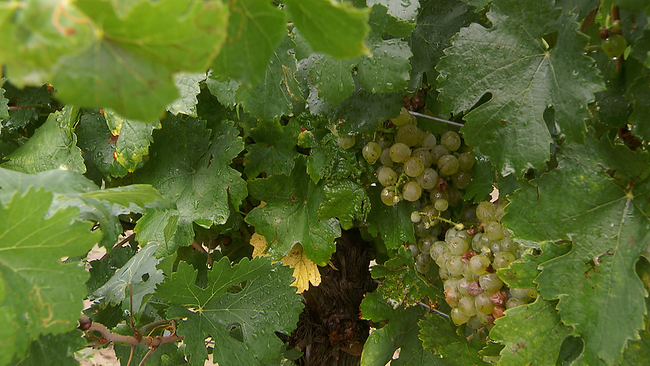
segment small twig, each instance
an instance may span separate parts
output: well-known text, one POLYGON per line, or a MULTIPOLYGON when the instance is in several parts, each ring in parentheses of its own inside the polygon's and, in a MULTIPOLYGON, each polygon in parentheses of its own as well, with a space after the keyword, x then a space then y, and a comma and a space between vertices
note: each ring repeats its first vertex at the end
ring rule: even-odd
MULTIPOLYGON (((168 336, 142 337, 139 341, 136 337, 117 334, 111 332, 107 327, 100 323, 93 322, 88 326, 86 328, 86 332, 90 333, 94 331, 99 333, 105 342, 103 343, 112 342, 118 342, 133 345, 143 344, 148 347, 156 348, 164 344, 177 342, 183 340, 184 336, 179 336, 174 333, 168 336)), ((85 316, 80 319, 80 324, 87 324, 87 322, 82 320, 85 316)))
POLYGON ((420 113, 419 112, 409 111, 410 114, 414 116, 419 117, 430 119, 436 121, 455 126, 460 127, 464 126, 464 124, 459 123, 439 118, 420 113))
POLYGON ((449 315, 436 309, 435 309, 428 305, 418 301, 416 301, 416 304, 424 307, 434 312, 443 317, 447 318, 451 317, 449 315))
MULTIPOLYGON (((134 238, 136 234, 134 233, 129 234, 126 238, 115 244, 112 248, 113 249, 120 247, 134 238)), ((104 260, 109 254, 107 251, 100 259, 100 260, 104 260)))
POLYGON ((146 355, 145 355, 141 361, 138 366, 143 366, 146 359, 157 349, 155 348, 150 348, 146 355))
POLYGON ((37 104, 35 105, 17 106, 8 106, 8 110, 20 110, 34 108, 38 108, 43 107, 43 105, 37 104))

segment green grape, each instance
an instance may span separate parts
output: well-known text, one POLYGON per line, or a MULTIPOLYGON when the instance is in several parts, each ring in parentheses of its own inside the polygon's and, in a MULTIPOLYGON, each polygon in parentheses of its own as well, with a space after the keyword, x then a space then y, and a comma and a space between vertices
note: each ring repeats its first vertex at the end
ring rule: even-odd
POLYGON ((429 254, 428 253, 420 252, 415 259, 416 263, 421 265, 428 264, 431 262, 431 258, 429 254))
POLYGON ((379 144, 373 141, 372 141, 370 142, 369 142, 364 146, 362 150, 362 154, 365 160, 370 164, 374 164, 379 158, 381 156, 382 150, 379 144))
POLYGON ((420 136, 420 138, 419 145, 423 148, 430 150, 435 146, 436 146, 437 142, 436 136, 429 132, 423 132, 420 136))
POLYGON ((496 207, 490 202, 484 201, 479 203, 476 209, 476 215, 478 219, 482 222, 489 221, 493 221, 497 218, 495 217, 496 207))
MULTIPOLYGON (((445 301, 447 302, 450 307, 455 308, 458 306, 458 303, 462 296, 460 294, 456 288, 449 288, 444 290, 445 297, 445 301)), ((445 281, 447 280, 442 280, 445 281)))
POLYGON ((439 178, 437 171, 431 168, 425 168, 422 174, 416 177, 416 181, 419 183, 422 188, 428 190, 433 188, 437 185, 439 178))
POLYGON ((411 181, 407 183, 406 183, 402 189, 402 194, 403 198, 409 201, 413 202, 419 199, 422 193, 422 189, 419 184, 415 181, 411 181))
POLYGON ((458 189, 458 188, 451 186, 453 187, 449 187, 446 191, 448 195, 448 199, 447 200, 449 204, 449 206, 454 207, 458 205, 461 202, 463 195, 458 189))
POLYGON ((468 288, 471 281, 464 277, 458 281, 457 286, 458 290, 461 295, 466 296, 468 295, 468 288))
POLYGON ((395 136, 395 141, 403 143, 409 146, 415 146, 419 143, 420 139, 421 132, 416 125, 410 123, 403 126, 399 127, 395 136))
POLYGON ((458 171, 459 167, 458 161, 456 157, 452 155, 444 155, 439 158, 438 163, 439 174, 446 176, 450 176, 454 174, 458 171))
POLYGON ((449 273, 446 269, 440 268, 439 269, 438 274, 440 279, 443 281, 444 281, 450 278, 451 277, 449 273))
POLYGON ((429 272, 430 267, 430 263, 421 264, 417 263, 416 262, 415 267, 416 271, 422 274, 427 274, 425 273, 429 272))
POLYGON ((611 25, 612 30, 619 31, 622 29, 622 24, 621 20, 617 19, 618 20, 613 21, 611 25))
POLYGON ((512 288, 511 287, 510 292, 512 298, 516 298, 522 301, 528 303, 531 299, 532 301, 533 297, 529 295, 533 294, 536 299, 537 295, 536 290, 532 289, 516 288, 512 288), (529 290, 533 290, 532 294, 529 290))
POLYGON ((413 258, 414 258, 419 254, 419 250, 417 245, 413 244, 412 244, 408 246, 408 248, 411 253, 413 258))
POLYGON ((479 276, 479 284, 486 292, 493 293, 500 290, 503 285, 503 283, 496 273, 487 273, 479 276))
POLYGON ((439 211, 446 211, 449 205, 448 201, 444 199, 440 198, 442 199, 437 199, 434 204, 434 207, 439 211))
POLYGON ((464 152, 458 156, 459 165, 459 169, 462 170, 469 170, 473 167, 474 163, 474 158, 472 153, 470 152, 464 152))
POLYGON ((515 256, 511 253, 506 251, 504 252, 500 252, 495 254, 493 261, 493 266, 495 269, 499 269, 508 267, 510 264, 516 260, 515 256))
POLYGON ((385 187, 382 191, 380 196, 383 203, 389 206, 392 206, 398 203, 400 200, 399 196, 390 188, 389 187, 385 187))
POLYGON ((478 312, 476 316, 472 316, 467 322, 467 327, 475 330, 480 328, 484 325, 482 324, 478 317, 478 312))
MULTIPOLYGON (((489 321, 487 317, 488 314, 484 314, 481 312, 479 312, 477 311, 476 319, 482 324, 484 325, 488 324, 489 321)), ((494 361, 493 363, 496 364, 498 360, 494 361)), ((484 355, 484 359, 485 361, 485 357, 484 355)))
POLYGON ((405 160, 403 168, 406 174, 411 177, 416 177, 421 175, 424 171, 424 165, 420 158, 411 156, 405 160))
POLYGON ((622 35, 618 34, 611 34, 609 38, 602 41, 602 48, 605 54, 610 58, 614 59, 620 57, 623 53, 627 47, 627 40, 622 35))
POLYGON ((500 223, 493 221, 485 221, 487 222, 483 222, 484 231, 489 240, 495 241, 503 239, 505 236, 503 230, 503 229, 500 223))
POLYGON ((457 308, 453 308, 450 315, 452 320, 453 321, 455 325, 459 326, 467 322, 470 318, 470 317, 465 314, 460 310, 457 308))
POLYGON ((430 235, 430 224, 425 220, 421 220, 420 222, 415 224, 414 227, 414 232, 417 237, 425 237, 429 235, 430 235))
MULTIPOLYGON (((472 239, 473 239, 473 235, 470 235, 467 230, 460 230, 459 232, 458 230, 455 236, 456 237, 461 238, 467 242, 467 243, 471 243, 472 239)), ((469 247, 468 248, 469 250, 469 247)))
POLYGON ((438 264, 439 264, 439 260, 440 256, 447 248, 446 243, 442 241, 435 241, 431 246, 430 251, 430 255, 434 261, 438 264))
POLYGON ((469 267, 471 271, 478 275, 481 275, 487 272, 487 268, 490 264, 490 260, 485 256, 481 254, 482 255, 476 255, 471 258, 469 263, 469 267))
POLYGON ((508 299, 505 305, 507 310, 518 306, 524 305, 527 303, 520 299, 513 297, 512 297, 508 299))
POLYGON ((433 188, 430 192, 430 199, 433 203, 434 202, 438 199, 442 199, 449 200, 449 196, 447 191, 441 191, 437 188, 433 188))
POLYGON ((400 163, 404 162, 411 154, 411 149, 407 145, 403 143, 397 142, 390 147, 390 157, 393 162, 400 163))
POLYGON ((418 148, 413 151, 412 156, 417 157, 421 159, 425 167, 429 167, 432 165, 433 161, 433 156, 432 156, 430 151, 424 148, 418 148))
POLYGON ((390 148, 386 147, 382 151, 379 159, 381 164, 388 167, 393 167, 394 163, 390 156, 390 148))
POLYGON ((422 237, 418 240, 418 247, 421 252, 429 253, 431 247, 436 240, 436 237, 429 235, 428 236, 422 237))
POLYGON ((462 262, 461 257, 460 255, 450 255, 447 265, 447 269, 453 277, 460 277, 462 274, 462 268, 464 263, 462 262))
POLYGON ((467 251, 469 247, 468 243, 462 238, 457 236, 456 237, 452 237, 448 242, 448 244, 449 250, 452 255, 461 255, 467 251))
POLYGON ((506 237, 499 242, 501 247, 501 252, 509 252, 513 254, 516 258, 519 253, 519 247, 520 247, 517 243, 513 242, 510 238, 506 237))
POLYGON ((469 316, 473 316, 476 315, 476 310, 474 297, 468 296, 464 296, 462 297, 461 297, 458 303, 458 308, 465 314, 469 316))
POLYGON ((457 174, 452 175, 452 181, 454 186, 459 189, 465 189, 473 179, 473 171, 469 170, 462 170, 455 173, 457 174))
POLYGON ((391 119, 391 122, 396 126, 401 126, 405 125, 409 122, 410 118, 410 114, 406 108, 402 107, 400 111, 400 114, 396 117, 391 119))
POLYGON ((417 211, 413 211, 410 217, 412 222, 415 223, 419 223, 421 220, 421 216, 419 212, 417 211))
POLYGON ((433 158, 433 164, 438 164, 438 161, 442 156, 449 155, 449 150, 445 147, 441 145, 436 145, 431 149, 431 153, 433 158))
POLYGON ((490 248, 490 241, 484 233, 477 233, 472 240, 472 249, 477 252, 483 252, 485 247, 486 248, 490 248))
POLYGON ((445 281, 444 280, 443 286, 444 290, 446 290, 450 288, 457 288, 457 287, 459 280, 460 279, 452 278, 445 281))
POLYGON ((457 132, 452 131, 448 131, 442 135, 441 138, 440 144, 447 148, 450 151, 457 151, 461 144, 461 139, 457 132))
POLYGON ((488 292, 483 292, 474 298, 476 310, 484 314, 491 314, 494 307, 494 305, 491 299, 491 294, 488 292))
POLYGON ((356 141, 354 135, 349 135, 345 136, 342 136, 337 138, 337 142, 340 147, 344 149, 348 149, 354 146, 356 141))
POLYGON ((377 171, 377 178, 380 184, 385 187, 394 185, 398 179, 397 173, 391 168, 386 166, 381 166, 377 171))

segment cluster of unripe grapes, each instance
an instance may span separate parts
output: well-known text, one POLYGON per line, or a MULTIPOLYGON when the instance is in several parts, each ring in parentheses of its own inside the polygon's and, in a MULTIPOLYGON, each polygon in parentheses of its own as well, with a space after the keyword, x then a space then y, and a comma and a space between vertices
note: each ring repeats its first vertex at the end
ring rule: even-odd
POLYGON ((439 241, 435 238, 430 239, 422 238, 418 244, 418 249, 422 252, 427 251, 439 268, 439 275, 444 284, 445 300, 452 309, 451 316, 454 323, 458 325, 466 323, 470 328, 477 329, 483 326, 491 327, 495 319, 503 316, 504 310, 534 301, 538 293, 533 289, 508 288, 496 274, 497 269, 506 268, 522 255, 521 247, 510 238, 510 232, 502 226, 499 220, 503 214, 503 204, 498 205, 488 202, 481 202, 476 209, 476 216, 482 223, 476 228, 464 229, 460 223, 446 232, 444 241, 439 241))
MULTIPOLYGON (((406 109, 402 108, 400 115, 390 120, 397 128, 392 141, 369 142, 363 147, 362 154, 368 163, 373 164, 378 161, 381 165, 376 172, 378 182, 384 187, 381 193, 381 199, 384 204, 391 206, 396 204, 403 199, 412 202, 418 202, 423 209, 429 227, 433 222, 433 218, 438 216, 439 212, 446 211, 449 206, 454 206, 460 202, 462 196, 459 189, 464 189, 473 179, 472 167, 474 163, 474 158, 471 152, 458 152, 461 145, 461 137, 454 131, 445 132, 439 139, 432 133, 418 129, 416 118, 410 115, 406 109)), ((415 223, 421 222, 421 215, 417 211, 412 218, 415 223)))

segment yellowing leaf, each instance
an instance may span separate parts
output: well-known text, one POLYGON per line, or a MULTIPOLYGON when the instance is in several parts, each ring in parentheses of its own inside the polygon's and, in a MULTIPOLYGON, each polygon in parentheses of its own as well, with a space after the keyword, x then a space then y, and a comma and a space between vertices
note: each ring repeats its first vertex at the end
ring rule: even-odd
POLYGON ((301 293, 308 288, 310 283, 315 286, 319 285, 321 281, 321 277, 317 265, 312 261, 307 258, 300 244, 294 245, 289 254, 282 258, 282 262, 294 269, 294 275, 295 281, 290 285, 297 287, 297 293, 301 293))
POLYGON ((261 256, 268 256, 269 254, 265 252, 267 245, 267 243, 265 237, 259 234, 255 233, 254 232, 250 240, 250 243, 254 248, 252 255, 253 259, 254 258, 261 256))

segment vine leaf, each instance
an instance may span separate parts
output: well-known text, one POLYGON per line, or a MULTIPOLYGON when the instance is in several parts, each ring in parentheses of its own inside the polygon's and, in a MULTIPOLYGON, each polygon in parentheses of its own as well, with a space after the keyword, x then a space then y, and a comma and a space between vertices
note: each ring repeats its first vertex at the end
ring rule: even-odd
POLYGON ((340 133, 356 134, 357 133, 364 134, 373 133, 379 125, 379 120, 390 118, 397 116, 403 103, 402 97, 398 93, 382 94, 375 94, 365 90, 361 90, 354 93, 347 99, 337 106, 333 114, 334 120, 344 120, 338 129, 340 133))
POLYGON ((202 288, 195 285, 196 272, 188 263, 180 262, 178 270, 157 287, 156 296, 171 303, 166 313, 169 318, 182 317, 188 319, 178 324, 178 334, 185 336, 186 354, 192 365, 203 365, 208 356, 205 344, 206 337, 220 340, 215 343, 213 357, 215 362, 222 364, 255 365, 273 358, 282 351, 283 343, 274 332, 289 333, 295 326, 302 308, 301 298, 289 284, 292 280, 291 270, 287 267, 272 263, 270 258, 262 257, 249 260, 245 258, 232 267, 228 258, 224 257, 208 272, 208 287, 202 288))
POLYGON ((650 163, 647 152, 634 152, 621 145, 613 147, 608 140, 600 141, 588 139, 586 145, 572 144, 564 146, 559 153, 558 168, 525 185, 513 195, 502 222, 521 238, 534 241, 553 240, 572 240, 571 252, 540 265, 541 273, 535 280, 544 299, 560 299, 557 307, 563 323, 574 328, 576 334, 582 337, 585 343, 583 356, 586 363, 595 364, 600 358, 609 364, 619 362, 626 342, 637 339, 637 329, 643 328, 643 319, 646 309, 644 297, 648 295, 634 269, 640 255, 646 251, 650 238, 647 234, 650 223, 648 216, 650 189, 647 170, 650 163), (564 277, 562 282, 557 281, 557 275, 564 277))
MULTIPOLYGON (((4 96, 5 90, 4 88, 0 87, 0 112, 0 118, 4 119, 8 119, 10 116, 9 117, 8 104, 9 100, 4 96)), ((0 83, 0 86, 3 84, 4 83, 0 83)))
POLYGON ((115 146, 115 160, 123 166, 130 172, 134 171, 142 160, 144 156, 148 154, 149 146, 152 142, 152 138, 151 134, 154 129, 160 129, 161 125, 159 120, 148 121, 146 122, 124 119, 111 110, 105 110, 104 114, 108 126, 113 136, 118 136, 115 146))
POLYGON ((533 255, 528 253, 522 255, 521 259, 511 263, 509 267, 502 268, 497 271, 500 278, 511 288, 536 288, 537 285, 533 282, 540 272, 539 265, 559 256, 566 254, 570 249, 570 245, 557 245, 551 242, 545 242, 541 244, 541 254, 537 255, 533 255))
POLYGON ((365 221, 366 216, 370 210, 370 201, 364 187, 352 181, 346 180, 344 181, 337 181, 331 182, 323 187, 325 194, 325 200, 319 208, 319 219, 326 220, 334 217, 338 218, 343 229, 348 230, 352 228, 355 220, 365 221))
POLYGON ((198 103, 197 96, 200 92, 200 87, 199 83, 205 80, 207 76, 205 72, 193 73, 181 72, 174 75, 174 82, 180 93, 180 97, 172 102, 167 106, 167 110, 173 114, 176 115, 180 113, 197 118, 197 111, 196 106, 198 103))
POLYGON ((74 127, 79 111, 77 107, 66 106, 63 110, 51 113, 44 124, 36 130, 31 138, 7 157, 9 161, 1 165, 5 168, 31 174, 45 171, 62 167, 84 173, 86 169, 83 160, 81 151, 76 145, 76 136, 74 132, 74 127))
POLYGON ((300 132, 300 127, 294 118, 287 125, 282 126, 278 120, 266 121, 260 121, 257 126, 250 131, 250 136, 255 140, 255 144, 249 144, 247 147, 248 152, 245 157, 245 169, 244 171, 249 178, 257 177, 260 173, 264 172, 268 175, 277 174, 289 175, 299 154, 295 150, 295 146, 298 140, 298 136, 300 132))
POLYGON ((650 83, 650 76, 643 76, 634 81, 629 87, 625 95, 634 104, 634 110, 630 116, 628 121, 632 126, 632 133, 645 141, 650 141, 650 126, 644 118, 646 116, 650 113, 650 92, 647 87, 650 83))
POLYGON ((380 199, 381 187, 374 187, 368 190, 371 206, 367 221, 369 225, 368 229, 371 234, 377 237, 381 237, 384 241, 388 249, 395 249, 407 242, 416 243, 413 225, 410 216, 414 209, 413 204, 407 201, 403 200, 394 206, 387 206, 380 199))
POLYGON ((208 229, 212 225, 223 225, 230 215, 231 206, 238 207, 246 196, 246 184, 240 173, 229 166, 231 162, 243 149, 243 142, 232 122, 223 121, 217 124, 214 133, 215 138, 210 138, 211 131, 206 129, 204 121, 179 115, 169 117, 162 121, 163 129, 153 134, 155 142, 151 147, 150 155, 152 159, 142 168, 137 171, 134 179, 139 182, 149 183, 158 189, 160 193, 170 197, 177 210, 162 212, 148 211, 136 226, 137 240, 143 243, 156 242, 163 244, 162 248, 170 254, 179 246, 191 244, 193 236, 192 221, 208 229), (164 232, 163 242, 159 241, 164 232), (164 229, 158 232, 153 228, 164 229))
POLYGON ((545 110, 551 107, 555 113, 555 124, 568 141, 583 142, 586 129, 584 119, 590 117, 586 108, 594 93, 604 88, 591 59, 583 54, 588 37, 578 32, 578 24, 568 15, 554 8, 553 2, 494 0, 487 15, 493 26, 487 29, 477 23, 461 30, 453 39, 453 46, 445 51, 446 55, 437 65, 440 96, 443 108, 455 114, 468 111, 486 94, 491 94, 490 100, 465 115, 466 124, 461 130, 468 145, 480 147, 503 175, 522 172, 531 166, 539 168, 549 159, 552 139, 543 117, 545 110), (551 49, 543 35, 557 31, 557 42, 551 49))
POLYGON ((338 104, 345 100, 356 89, 352 72, 356 64, 355 60, 343 59, 337 59, 333 57, 322 55, 314 60, 311 66, 310 73, 311 79, 318 92, 318 96, 323 98, 326 101, 333 104, 338 104))
POLYGON ((318 286, 321 281, 321 276, 317 265, 306 256, 300 244, 296 244, 286 256, 282 258, 283 264, 287 265, 293 269, 293 276, 296 280, 291 285, 297 288, 297 293, 301 293, 309 288, 310 283, 314 286, 318 286))
MULTIPOLYGON (((45 359, 48 364, 63 366, 79 366, 79 361, 74 357, 74 353, 82 349, 87 346, 87 342, 81 337, 82 332, 78 330, 73 330, 66 333, 53 335, 51 334, 40 335, 38 338, 31 341, 24 357, 19 357, 15 358, 10 365, 21 366, 38 366, 43 365, 45 359)), ((2 359, 0 355, 0 365, 2 359)), ((8 354, 5 356, 12 356, 8 354)))
POLYGON ((249 193, 253 198, 265 201, 265 205, 260 205, 249 212, 244 221, 255 227, 256 232, 264 236, 269 246, 269 254, 276 260, 288 254, 296 243, 300 243, 308 258, 317 264, 322 266, 326 264, 335 250, 334 240, 341 235, 341 229, 337 219, 322 220, 318 219, 318 206, 325 201, 324 182, 315 185, 305 172, 305 163, 303 158, 299 158, 290 176, 276 175, 266 178, 260 178, 249 181, 249 193))
POLYGON ((384 365, 390 361, 396 349, 401 348, 399 359, 391 361, 391 365, 442 365, 438 356, 435 355, 422 347, 422 343, 418 338, 419 327, 418 322, 424 315, 425 311, 421 306, 393 309, 378 293, 367 293, 361 305, 361 310, 363 318, 371 320, 376 323, 387 321, 387 325, 372 332, 366 341, 361 358, 361 366, 384 365))
POLYGON ((123 17, 118 16, 110 1, 81 0, 75 2, 75 6, 83 12, 96 28, 94 42, 81 53, 62 59, 53 81, 58 90, 57 96, 64 101, 83 106, 95 106, 112 108, 125 118, 145 121, 159 118, 168 104, 176 99, 179 95, 173 80, 173 72, 180 70, 192 72, 201 72, 208 68, 213 59, 217 56, 226 37, 229 11, 221 1, 197 2, 186 0, 166 0, 155 2, 144 1, 133 4, 130 12, 123 17), (141 14, 147 14, 147 21, 143 21, 141 14))
POLYGON ((368 22, 375 34, 382 35, 386 34, 398 38, 402 38, 410 36, 415 26, 415 22, 403 20, 390 14, 387 6, 382 4, 376 3, 377 4, 369 5, 371 9, 369 21, 368 22))
POLYGON ((35 339, 42 334, 57 334, 66 332, 74 328, 83 305, 81 301, 86 293, 85 282, 89 277, 87 272, 76 261, 62 262, 61 258, 82 256, 100 239, 101 235, 90 231, 92 224, 75 220, 79 213, 77 208, 69 207, 47 215, 53 200, 53 193, 40 189, 29 188, 23 195, 16 193, 7 204, 0 207, 0 280, 0 315, 16 333, 9 332, 9 339, 2 338, 2 353, 22 357, 26 351, 29 339, 35 339))
POLYGON ((501 352, 501 357, 499 364, 508 365, 512 364, 529 365, 555 365, 563 342, 566 337, 572 334, 572 329, 562 323, 560 317, 555 308, 558 301, 548 301, 539 296, 534 303, 520 306, 505 311, 506 316, 496 320, 494 328, 490 332, 490 337, 504 344, 505 348, 501 352))
POLYGON ((436 314, 432 314, 424 317, 418 324, 420 328, 419 338, 422 342, 422 346, 426 349, 433 352, 441 357, 439 364, 468 365, 489 365, 483 361, 478 353, 482 344, 478 340, 468 341, 467 338, 457 333, 457 327, 453 325, 451 321, 436 314), (449 362, 445 360, 454 360, 449 362))
POLYGON ((228 19, 227 40, 223 46, 220 53, 212 65, 213 75, 232 78, 242 83, 248 88, 255 86, 262 78, 274 51, 286 35, 286 13, 264 0, 235 0, 229 2, 230 10, 230 15, 228 19))
POLYGON ((287 0, 285 2, 293 21, 301 33, 307 40, 314 51, 326 53, 340 59, 355 57, 369 53, 364 41, 369 31, 367 23, 369 12, 365 9, 357 9, 345 3, 339 3, 328 0, 303 1, 297 0, 287 0))
POLYGON ((133 300, 132 307, 134 312, 139 312, 142 306, 145 296, 153 293, 157 284, 163 281, 163 271, 156 268, 161 259, 155 257, 159 244, 152 243, 147 245, 137 253, 123 266, 115 273, 113 277, 101 287, 94 292, 92 296, 96 299, 103 298, 110 304, 119 304, 126 298, 132 296, 133 300))

